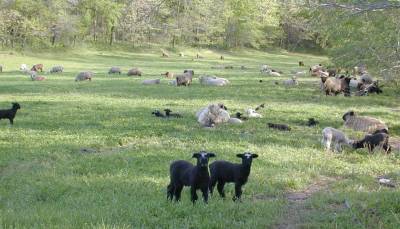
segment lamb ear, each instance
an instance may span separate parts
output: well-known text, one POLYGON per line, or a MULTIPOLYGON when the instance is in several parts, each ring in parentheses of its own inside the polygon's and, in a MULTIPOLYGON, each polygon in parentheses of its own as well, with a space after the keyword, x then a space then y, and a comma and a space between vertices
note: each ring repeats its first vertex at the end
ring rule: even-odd
POLYGON ((257 158, 258 156, 258 154, 252 154, 252 158, 257 158))
POLYGON ((236 156, 240 158, 243 158, 244 154, 237 154, 236 156))
POLYGON ((192 156, 192 158, 197 158, 201 155, 198 153, 194 153, 192 156))
POLYGON ((212 153, 207 153, 207 154, 209 158, 212 157, 216 157, 216 154, 212 153))

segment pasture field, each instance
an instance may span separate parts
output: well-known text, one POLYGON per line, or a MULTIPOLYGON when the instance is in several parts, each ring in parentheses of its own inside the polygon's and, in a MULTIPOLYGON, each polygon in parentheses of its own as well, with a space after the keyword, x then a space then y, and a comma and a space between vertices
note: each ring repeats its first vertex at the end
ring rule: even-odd
MULTIPOLYGON (((364 97, 327 97, 319 91, 318 80, 309 76, 299 79, 300 85, 291 89, 274 83, 289 79, 289 70, 307 69, 308 65, 329 61, 324 57, 303 54, 279 52, 267 53, 249 50, 223 53, 225 61, 219 60, 220 53, 208 50, 199 51, 205 58, 194 61, 190 58, 196 51, 186 53, 187 57, 160 58, 160 50, 124 51, 101 51, 91 49, 59 53, 46 53, 28 54, 0 52, 0 63, 5 66, 0 76, 0 105, 2 109, 11 107, 11 102, 18 101, 22 108, 17 114, 14 126, 10 126, 7 120, 0 120, 0 228, 267 228, 292 226, 296 228, 400 228, 400 157, 398 151, 386 156, 382 153, 368 154, 366 150, 354 150, 347 148, 340 154, 326 153, 321 146, 321 130, 327 126, 343 129, 342 115, 349 110, 384 120, 388 125, 393 137, 400 137, 400 96, 395 89, 385 84, 384 94, 364 97), (215 194, 206 206, 200 199, 194 207, 189 199, 189 188, 183 190, 181 203, 169 203, 166 198, 166 187, 169 181, 169 163, 178 159, 191 160, 192 153, 201 150, 213 151, 219 159, 239 162, 235 155, 249 150, 260 156, 254 160, 249 182, 245 185, 241 204, 232 201, 233 184, 226 186, 227 200, 222 200, 215 194), (221 125, 211 129, 201 128, 195 118, 195 111, 213 102, 223 102, 232 114, 265 102, 266 108, 260 111, 264 118, 250 120, 240 125, 221 125), (161 73, 168 71, 180 72, 188 68, 194 69, 196 78, 200 74, 212 74, 230 79, 231 85, 223 87, 200 86, 197 78, 191 87, 171 87, 164 78, 160 85, 143 86, 139 83, 144 79, 159 78, 161 73), (63 65, 66 71, 61 74, 43 74, 48 79, 41 82, 31 81, 29 77, 19 72, 18 67, 23 63, 31 65, 42 62, 46 70, 55 65, 63 65), (141 78, 129 77, 124 74, 109 76, 107 72, 110 66, 121 66, 125 74, 131 67, 140 67, 144 73, 141 78), (182 119, 160 119, 151 115, 152 110, 169 108, 184 115, 182 119), (261 75, 258 68, 263 63, 287 73, 277 78, 261 75), (81 70, 90 70, 97 73, 91 82, 74 82, 75 75, 81 70), (266 122, 287 123, 292 127, 292 132, 282 132, 266 128, 266 122), (396 188, 379 186, 376 178, 383 175, 388 176, 397 184, 396 188), (320 121, 319 126, 311 128, 304 124, 311 116, 320 121), (289 193, 311 194, 304 199, 288 200, 289 193), (235 69, 210 69, 217 64, 233 65, 235 69), (304 59, 306 67, 299 69, 297 62, 304 59), (241 64, 250 69, 240 71, 241 64)), ((361 138, 362 134, 344 130, 352 138, 361 138)))

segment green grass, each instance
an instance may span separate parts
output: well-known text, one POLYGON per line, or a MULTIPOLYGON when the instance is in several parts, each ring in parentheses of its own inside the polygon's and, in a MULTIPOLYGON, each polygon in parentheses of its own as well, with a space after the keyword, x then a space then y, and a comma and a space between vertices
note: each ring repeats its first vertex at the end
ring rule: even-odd
MULTIPOLYGON (((23 108, 18 111, 14 126, 10 127, 7 120, 0 120, 0 227, 5 228, 140 228, 268 228, 279 222, 288 203, 283 195, 287 192, 301 190, 323 176, 342 178, 326 193, 314 195, 307 203, 308 209, 302 222, 305 228, 398 228, 400 224, 400 190, 380 187, 374 177, 387 173, 394 179, 400 180, 400 159, 398 152, 387 156, 380 153, 370 155, 364 150, 355 151, 347 149, 341 154, 325 153, 320 144, 322 127, 330 126, 343 129, 341 117, 349 109, 385 120, 395 137, 400 136, 400 114, 390 110, 399 107, 399 97, 393 88, 386 87, 384 95, 364 97, 326 97, 318 90, 318 80, 310 77, 301 78, 299 87, 289 89, 273 83, 290 77, 288 75, 277 78, 261 76, 258 71, 260 65, 266 63, 285 72, 299 68, 296 61, 303 60, 309 65, 328 61, 323 57, 291 53, 265 53, 249 50, 236 53, 224 53, 225 61, 218 60, 220 53, 202 50, 203 59, 192 62, 191 57, 196 51, 190 50, 185 58, 161 58, 159 50, 146 50, 138 52, 79 50, 66 53, 14 54, 0 52, 0 61, 4 66, 4 72, 0 74, 0 108, 8 108, 13 101, 19 102, 23 108), (166 187, 169 181, 168 167, 171 161, 179 159, 190 159, 192 153, 203 149, 215 152, 220 159, 239 162, 236 154, 249 150, 261 155, 254 162, 249 181, 244 188, 243 203, 234 203, 230 199, 233 194, 233 185, 226 186, 228 199, 224 200, 215 195, 206 206, 201 200, 194 206, 190 203, 188 187, 183 190, 181 203, 169 203, 166 199, 166 187), (198 109, 213 102, 224 102, 231 113, 264 103, 268 107, 262 111, 264 118, 246 122, 241 126, 222 125, 210 130, 199 127, 194 114, 198 109), (165 71, 181 72, 185 68, 193 68, 196 74, 213 74, 230 79, 231 85, 217 88, 201 86, 196 79, 191 87, 172 87, 163 79, 161 85, 145 86, 139 84, 143 78, 157 78, 165 71), (17 70, 21 63, 32 64, 43 63, 46 69, 59 63, 65 67, 65 72, 58 75, 46 75, 47 81, 34 82, 17 70), (145 74, 139 79, 122 76, 107 76, 108 67, 121 66, 125 72, 132 67, 140 67, 145 74), (162 120, 149 115, 153 110, 167 107, 183 114, 183 119, 162 120), (96 73, 92 82, 74 82, 75 75, 81 70, 90 70, 96 73), (265 128, 268 121, 290 124, 292 132, 285 133, 265 128), (215 70, 210 67, 221 63, 250 67, 250 70, 215 70), (311 116, 320 121, 320 126, 313 128, 306 127, 304 123, 311 116), (98 153, 81 153, 82 148, 96 149, 98 153), (345 200, 351 203, 351 210, 344 207, 345 200)), ((351 137, 358 137, 362 134, 346 131, 351 137)))

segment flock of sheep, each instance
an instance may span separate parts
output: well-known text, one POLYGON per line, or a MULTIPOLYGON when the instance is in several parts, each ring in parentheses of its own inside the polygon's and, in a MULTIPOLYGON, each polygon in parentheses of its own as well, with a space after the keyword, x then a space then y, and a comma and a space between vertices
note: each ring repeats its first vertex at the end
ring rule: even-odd
MULTIPOLYGON (((171 200, 175 198, 176 202, 180 200, 181 192, 184 186, 190 186, 191 200, 193 204, 198 198, 196 190, 201 190, 204 201, 208 202, 208 194, 213 192, 215 184, 221 197, 225 197, 224 184, 231 182, 235 183, 235 195, 233 200, 239 200, 242 193, 241 187, 247 182, 251 167, 252 159, 259 155, 248 152, 236 155, 243 160, 241 164, 237 164, 225 161, 216 161, 208 165, 209 158, 216 157, 215 153, 202 151, 192 155, 197 161, 196 166, 189 162, 181 160, 175 161, 170 165, 170 183, 167 189, 167 198, 171 200)), ((386 124, 380 120, 371 117, 359 116, 351 110, 343 115, 344 126, 359 131, 366 133, 363 139, 351 140, 340 130, 330 127, 324 128, 322 132, 322 144, 326 150, 330 150, 341 153, 343 144, 355 149, 366 148, 371 152, 378 146, 388 153, 392 151, 389 142, 389 130, 386 124)), ((340 69, 326 69, 320 64, 309 68, 309 74, 320 78, 320 88, 327 95, 337 95, 341 93, 350 97, 352 89, 356 90, 355 95, 367 95, 371 93, 382 93, 377 80, 375 82, 365 69, 360 67, 355 68, 352 75, 347 71, 342 74, 340 69)), ((231 116, 223 103, 214 103, 200 109, 195 115, 198 123, 203 127, 212 128, 222 123, 235 124, 241 124, 245 121, 252 118, 263 118, 262 114, 258 113, 260 109, 264 108, 264 103, 254 109, 248 108, 243 113, 237 112, 231 116)), ((168 72, 161 74, 167 78, 175 78, 168 83, 177 86, 191 86, 195 70, 187 69, 179 74, 168 72)), ((229 80, 212 75, 204 75, 199 77, 200 85, 223 86, 230 84, 229 80)), ((19 69, 29 75, 33 81, 41 81, 46 78, 38 74, 43 71, 43 64, 36 64, 30 69, 23 63, 19 69)), ((21 106, 17 103, 13 103, 11 109, 0 110, 0 119, 8 119, 12 125, 17 111, 21 106)), ((290 79, 285 80, 281 83, 286 86, 295 86, 299 84, 298 79, 307 75, 307 71, 293 71, 290 79)), ((182 118, 181 114, 173 112, 169 109, 165 109, 165 114, 157 110, 151 113, 157 117, 164 118, 182 118)), ((260 69, 261 74, 277 77, 281 76, 284 72, 271 68, 267 65, 262 65, 260 69)), ((75 81, 93 80, 94 72, 86 71, 76 74, 75 81)), ((267 127, 285 131, 292 131, 288 124, 267 123, 267 127)), ((132 68, 127 72, 127 76, 142 76, 142 71, 138 68, 132 68)), ((147 85, 160 84, 161 79, 144 79, 141 84, 147 85)), ((64 66, 55 66, 49 69, 49 73, 60 73, 64 71, 64 66)), ((109 69, 108 74, 122 74, 121 67, 114 66, 109 69)), ((310 118, 308 125, 311 126, 319 124, 317 120, 310 118)), ((167 53, 163 52, 162 57, 170 57, 167 53)), ((234 66, 223 66, 224 69, 230 69, 234 66)), ((304 66, 304 62, 300 61, 298 66, 304 66)), ((242 65, 240 69, 248 69, 242 65)), ((0 64, 0 73, 3 68, 0 64)), ((225 59, 221 55, 221 60, 225 59)))

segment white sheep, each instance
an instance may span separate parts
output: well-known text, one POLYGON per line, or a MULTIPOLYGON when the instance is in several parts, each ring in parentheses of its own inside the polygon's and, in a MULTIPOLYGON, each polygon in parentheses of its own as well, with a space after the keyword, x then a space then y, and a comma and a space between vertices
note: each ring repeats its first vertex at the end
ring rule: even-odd
POLYGON ((266 64, 262 65, 261 64, 260 71, 262 73, 267 72, 269 69, 268 65, 264 65, 266 64))
POLYGON ((228 121, 228 123, 233 124, 239 124, 243 123, 243 121, 237 118, 230 118, 228 121))
POLYGON ((283 83, 285 86, 291 86, 298 85, 298 82, 296 76, 293 76, 292 79, 284 80, 283 83))
POLYGON ((305 77, 306 75, 306 71, 300 71, 298 72, 294 72, 294 74, 293 72, 294 76, 299 77, 305 77))
POLYGON ((143 80, 142 83, 144 85, 149 85, 160 84, 160 79, 145 79, 147 80, 143 80))
POLYGON ((219 104, 210 104, 206 109, 202 109, 198 116, 198 122, 204 126, 209 127, 211 127, 217 124, 223 123, 228 121, 230 118, 230 116, 228 112, 222 108, 221 108, 219 104))
POLYGON ((21 64, 20 66, 20 70, 26 72, 28 69, 27 65, 25 64, 21 64))
POLYGON ((350 146, 353 142, 353 141, 348 139, 346 135, 341 131, 331 127, 327 127, 323 129, 322 134, 323 135, 322 142, 323 147, 324 145, 325 150, 329 151, 331 150, 331 148, 333 152, 341 152, 342 150, 342 145, 348 145, 350 146), (332 149, 332 144, 333 144, 334 148, 332 149))
POLYGON ((262 115, 258 113, 253 109, 252 108, 248 108, 246 111, 247 115, 247 117, 252 118, 262 118, 262 115))
POLYGON ((229 82, 228 80, 224 78, 220 78, 215 76, 202 76, 199 78, 200 84, 204 85, 217 86, 223 86, 229 84, 229 82))

